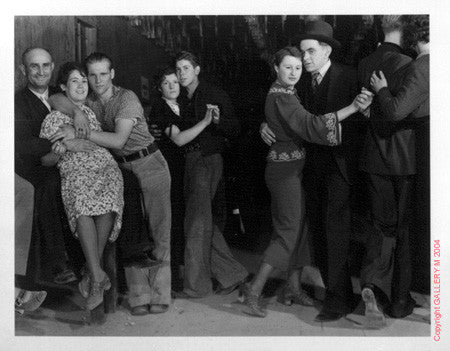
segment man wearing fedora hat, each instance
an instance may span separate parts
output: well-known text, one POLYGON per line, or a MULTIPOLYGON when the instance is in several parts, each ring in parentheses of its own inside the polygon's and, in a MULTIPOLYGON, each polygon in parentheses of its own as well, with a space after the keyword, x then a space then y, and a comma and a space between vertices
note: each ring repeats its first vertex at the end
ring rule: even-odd
MULTIPOLYGON (((322 322, 337 320, 351 312, 354 307, 353 294, 348 262, 350 235, 350 189, 356 178, 358 153, 361 138, 364 134, 362 117, 352 116, 342 123, 342 144, 334 147, 308 144, 304 176, 306 195, 306 207, 310 231, 314 249, 314 257, 323 277, 327 289, 322 311, 317 315, 316 320, 322 322)), ((333 28, 326 21, 317 20, 306 23, 305 33, 299 36, 304 71, 300 80, 296 87, 303 106, 313 114, 323 114, 338 110, 349 104, 358 93, 357 74, 352 68, 330 61, 330 55, 333 50, 341 48, 340 42, 333 38, 333 28)), ((274 141, 266 127, 261 129, 261 136, 266 143, 274 141)))
MULTIPOLYGON (((316 261, 321 271, 326 287, 326 293, 323 306, 315 320, 323 322, 337 320, 354 310, 353 292, 349 270, 349 249, 351 229, 351 217, 350 200, 351 188, 357 181, 357 160, 364 133, 364 122, 360 115, 353 115, 342 123, 342 145, 335 147, 312 145, 307 149, 305 188, 307 192, 307 212, 310 222, 316 261)), ((333 38, 333 28, 327 22, 318 20, 307 23, 304 34, 300 36, 300 46, 303 56, 303 64, 306 71, 299 83, 298 89, 302 103, 312 113, 323 114, 339 109, 349 104, 358 92, 357 75, 356 71, 349 67, 329 60, 331 52, 340 48, 340 42, 333 38)))

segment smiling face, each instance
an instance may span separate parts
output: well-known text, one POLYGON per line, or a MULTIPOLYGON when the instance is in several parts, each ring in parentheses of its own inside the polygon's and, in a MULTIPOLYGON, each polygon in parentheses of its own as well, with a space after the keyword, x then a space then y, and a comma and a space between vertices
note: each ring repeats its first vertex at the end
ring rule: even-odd
POLYGON ((88 91, 88 81, 87 77, 78 70, 75 70, 70 73, 66 84, 61 84, 61 89, 65 92, 67 97, 73 102, 79 105, 85 102, 88 91))
POLYGON ((115 74, 114 69, 110 69, 110 62, 105 59, 104 60, 92 62, 87 64, 88 76, 89 85, 96 95, 101 98, 108 98, 112 96, 113 92, 112 90, 113 84, 112 80, 113 80, 115 74))
POLYGON ((289 87, 293 87, 297 83, 300 78, 302 71, 302 64, 301 59, 290 55, 286 55, 282 60, 278 66, 274 66, 275 72, 276 70, 278 80, 289 87))
POLYGON ((27 53, 21 66, 21 71, 26 77, 28 81, 28 87, 33 90, 39 93, 43 93, 47 90, 52 74, 54 67, 51 56, 46 50, 37 48, 32 50, 27 53))
POLYGON ((318 41, 313 39, 305 39, 300 42, 300 47, 302 54, 302 59, 304 67, 307 72, 317 72, 327 63, 332 50, 330 46, 326 44, 322 44, 318 41))
POLYGON ((178 77, 174 73, 165 76, 163 81, 161 82, 160 89, 162 96, 168 100, 174 101, 178 98, 180 91, 180 85, 178 79, 178 77))
POLYGON ((183 87, 187 87, 191 86, 198 84, 198 76, 200 72, 200 66, 194 67, 192 63, 188 60, 183 59, 176 62, 176 70, 179 82, 183 87))

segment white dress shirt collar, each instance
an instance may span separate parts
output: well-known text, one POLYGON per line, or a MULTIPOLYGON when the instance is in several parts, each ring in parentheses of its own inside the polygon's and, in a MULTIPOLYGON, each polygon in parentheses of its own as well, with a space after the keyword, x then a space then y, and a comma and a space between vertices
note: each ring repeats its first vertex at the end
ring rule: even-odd
POLYGON ((331 61, 329 58, 328 60, 318 71, 320 74, 322 79, 324 77, 331 65, 331 61))
POLYGON ((51 107, 47 100, 48 100, 49 94, 49 90, 48 87, 44 93, 40 93, 36 92, 31 89, 29 90, 35 95, 45 104, 49 111, 51 111, 51 107))

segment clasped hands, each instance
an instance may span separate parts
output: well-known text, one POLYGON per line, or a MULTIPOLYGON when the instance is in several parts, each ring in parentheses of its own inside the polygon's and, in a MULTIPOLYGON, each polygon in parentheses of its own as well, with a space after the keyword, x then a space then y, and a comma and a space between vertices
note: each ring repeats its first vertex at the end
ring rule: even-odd
POLYGON ((366 88, 362 87, 361 91, 355 98, 353 102, 354 106, 358 109, 359 112, 363 113, 370 105, 372 103, 374 94, 368 90, 366 88))

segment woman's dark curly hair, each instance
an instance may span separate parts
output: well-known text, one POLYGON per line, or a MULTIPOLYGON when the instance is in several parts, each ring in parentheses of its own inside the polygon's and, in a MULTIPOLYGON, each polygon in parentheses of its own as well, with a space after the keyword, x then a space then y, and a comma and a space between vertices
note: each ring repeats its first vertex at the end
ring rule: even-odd
POLYGON ((67 63, 63 64, 59 70, 57 78, 57 84, 62 84, 66 85, 69 77, 72 72, 74 71, 78 71, 83 77, 87 77, 87 74, 84 65, 81 64, 77 62, 65 62, 67 63))
POLYGON ((429 43, 429 15, 410 15, 406 16, 405 20, 406 24, 404 30, 404 42, 406 47, 414 47, 418 42, 422 42, 429 43))
POLYGON ((175 74, 176 76, 176 71, 175 67, 171 66, 163 66, 165 67, 160 67, 157 72, 153 77, 154 79, 156 91, 160 89, 162 84, 166 77, 172 74, 175 74))

